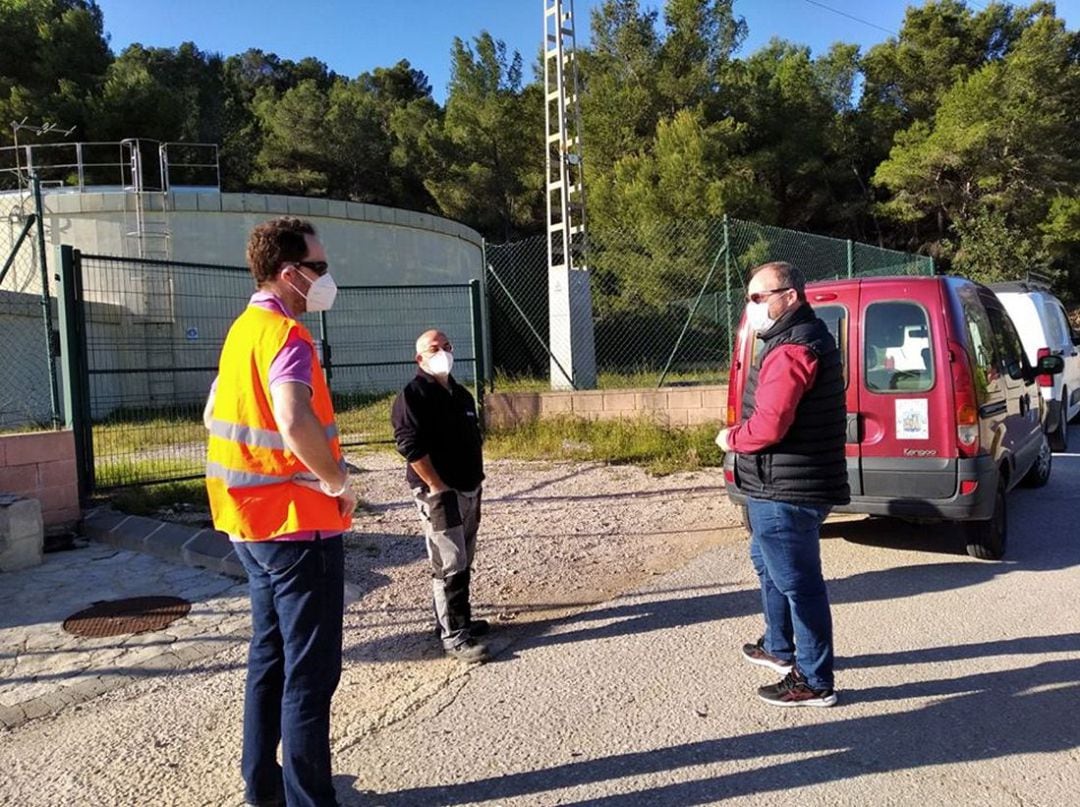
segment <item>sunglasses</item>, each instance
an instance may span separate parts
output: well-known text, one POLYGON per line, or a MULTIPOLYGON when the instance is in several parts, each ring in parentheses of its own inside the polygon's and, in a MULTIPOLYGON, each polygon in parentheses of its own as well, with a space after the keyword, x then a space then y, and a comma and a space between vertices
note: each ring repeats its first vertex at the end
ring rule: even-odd
POLYGON ((324 261, 288 261, 285 265, 292 265, 307 268, 311 270, 320 276, 324 275, 327 273, 329 266, 328 262, 324 261))
POLYGON ((788 291, 792 289, 792 287, 782 287, 774 289, 755 293, 747 295, 747 300, 753 303, 758 304, 767 300, 771 295, 788 291))

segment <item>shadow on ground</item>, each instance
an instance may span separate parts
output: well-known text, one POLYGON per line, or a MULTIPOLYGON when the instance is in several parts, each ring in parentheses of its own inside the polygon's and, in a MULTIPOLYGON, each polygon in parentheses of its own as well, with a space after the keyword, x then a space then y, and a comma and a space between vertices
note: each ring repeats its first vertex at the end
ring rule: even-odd
MULTIPOLYGON (((1080 701, 1080 660, 1057 660, 1006 671, 844 693, 854 701, 936 698, 934 702, 909 711, 797 726, 623 754, 447 786, 413 789, 378 796, 372 803, 394 807, 422 804, 451 805, 532 796, 562 789, 664 773, 727 762, 751 760, 759 764, 754 769, 573 802, 559 800, 561 804, 625 807, 662 804, 697 805, 757 794, 787 790, 859 776, 970 761, 984 761, 1020 754, 1059 752, 1080 747, 1080 737, 1071 720, 1062 720, 1080 701), (793 751, 814 757, 776 763, 771 758, 791 755, 793 751)), ((1080 633, 902 653, 893 658, 884 653, 881 664, 937 662, 945 655, 952 660, 1006 654, 1080 652, 1080 633)))

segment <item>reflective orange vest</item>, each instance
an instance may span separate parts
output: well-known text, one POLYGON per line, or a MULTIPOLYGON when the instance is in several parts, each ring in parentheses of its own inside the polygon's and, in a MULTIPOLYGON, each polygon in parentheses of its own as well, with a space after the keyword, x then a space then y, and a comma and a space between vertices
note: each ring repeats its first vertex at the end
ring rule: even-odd
POLYGON ((257 306, 248 306, 231 326, 221 353, 208 448, 207 485, 214 527, 234 537, 255 542, 298 531, 321 530, 337 532, 350 528, 351 520, 340 515, 337 499, 291 481, 296 477, 315 479, 309 469, 288 449, 274 419, 269 386, 270 365, 293 331, 312 346, 312 409, 324 428, 334 456, 344 468, 329 390, 317 358, 310 332, 298 321, 257 306))

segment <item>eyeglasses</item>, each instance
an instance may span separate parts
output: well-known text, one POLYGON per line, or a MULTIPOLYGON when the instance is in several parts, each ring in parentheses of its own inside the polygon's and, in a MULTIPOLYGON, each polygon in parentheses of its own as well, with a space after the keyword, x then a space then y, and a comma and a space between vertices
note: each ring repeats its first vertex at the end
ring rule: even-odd
POLYGON ((755 293, 747 295, 747 300, 756 304, 766 301, 771 295, 792 290, 792 287, 782 287, 774 289, 755 293))
POLYGON ((307 268, 313 271, 319 276, 325 275, 327 273, 329 266, 328 262, 324 261, 286 261, 285 265, 292 265, 307 268))

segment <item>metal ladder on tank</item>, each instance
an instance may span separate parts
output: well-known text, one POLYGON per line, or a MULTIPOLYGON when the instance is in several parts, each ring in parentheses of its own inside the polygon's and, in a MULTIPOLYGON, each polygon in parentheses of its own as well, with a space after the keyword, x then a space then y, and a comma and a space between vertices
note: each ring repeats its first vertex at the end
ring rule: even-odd
POLYGON ((155 188, 148 183, 140 139, 128 139, 121 142, 121 146, 127 153, 131 183, 124 188, 133 196, 134 216, 134 227, 125 234, 135 247, 133 257, 152 260, 170 260, 170 235, 167 217, 167 197, 165 181, 162 177, 155 188))
MULTIPOLYGON (((165 405, 175 401, 175 320, 172 273, 169 268, 145 264, 132 270, 132 279, 139 278, 140 299, 132 300, 138 313, 136 326, 142 329, 147 371, 152 372, 146 393, 151 404, 158 402, 165 405)), ((144 261, 169 261, 171 236, 168 225, 166 180, 162 176, 156 186, 148 181, 142 151, 143 140, 129 139, 120 142, 127 153, 131 183, 125 187, 125 198, 133 199, 134 227, 127 230, 128 242, 133 248, 131 257, 144 261)))

